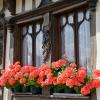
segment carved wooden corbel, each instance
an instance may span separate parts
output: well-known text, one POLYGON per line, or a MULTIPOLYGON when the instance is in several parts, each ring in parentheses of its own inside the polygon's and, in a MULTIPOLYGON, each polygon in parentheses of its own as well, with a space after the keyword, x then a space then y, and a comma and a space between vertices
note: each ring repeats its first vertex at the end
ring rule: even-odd
POLYGON ((15 24, 15 19, 12 18, 14 17, 8 17, 10 18, 6 18, 7 23, 6 24, 7 29, 10 30, 10 33, 13 33, 15 24))

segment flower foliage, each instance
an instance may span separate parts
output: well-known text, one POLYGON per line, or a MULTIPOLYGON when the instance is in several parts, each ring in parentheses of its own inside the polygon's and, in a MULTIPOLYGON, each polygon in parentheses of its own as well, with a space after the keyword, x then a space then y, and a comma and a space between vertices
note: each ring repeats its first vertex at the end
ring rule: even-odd
POLYGON ((53 86, 53 87, 57 86, 61 86, 61 85, 65 87, 74 88, 74 90, 75 90, 84 95, 88 95, 89 94, 95 89, 100 87, 100 70, 96 70, 91 74, 88 75, 87 72, 86 68, 82 67, 76 67, 78 66, 74 63, 70 63, 66 60, 64 59, 60 59, 60 60, 53 62, 52 62, 50 66, 43 64, 38 68, 33 66, 23 66, 23 68, 20 64, 20 62, 16 62, 15 64, 12 64, 6 68, 7 69, 1 71, 1 75, 2 74, 0 78, 0 86, 10 88, 12 88, 19 85, 23 85, 32 86, 32 85, 38 87, 36 86, 44 87, 53 86))

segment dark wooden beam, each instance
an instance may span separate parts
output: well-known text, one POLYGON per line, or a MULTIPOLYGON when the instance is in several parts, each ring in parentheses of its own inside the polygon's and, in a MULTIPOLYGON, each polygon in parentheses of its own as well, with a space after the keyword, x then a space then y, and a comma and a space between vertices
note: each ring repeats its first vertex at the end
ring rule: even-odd
POLYGON ((82 6, 83 5, 88 6, 88 4, 89 0, 62 0, 60 1, 55 3, 51 3, 44 6, 38 8, 31 11, 25 12, 15 16, 14 18, 16 21, 17 22, 24 21, 31 18, 41 15, 42 15, 48 12, 51 12, 59 10, 63 8, 67 8, 65 7, 69 8, 70 6, 73 7, 69 9, 73 9, 74 6, 74 5, 78 6, 82 6), (71 6, 72 4, 73 6, 71 6))

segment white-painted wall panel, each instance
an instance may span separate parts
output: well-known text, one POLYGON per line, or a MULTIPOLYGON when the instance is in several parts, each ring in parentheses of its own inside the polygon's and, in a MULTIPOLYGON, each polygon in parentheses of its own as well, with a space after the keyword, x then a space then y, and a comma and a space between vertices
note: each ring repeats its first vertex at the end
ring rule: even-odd
MULTIPOLYGON (((100 69, 100 0, 98 0, 97 8, 96 13, 96 35, 97 49, 97 59, 96 68, 99 69, 100 69)), ((97 89, 97 100, 100 100, 100 89, 97 89)))
MULTIPOLYGON (((6 53, 5 62, 5 66, 6 68, 9 64, 10 66, 10 59, 9 55, 10 49, 10 32, 11 31, 7 30, 7 34, 6 47, 6 53)), ((10 98, 8 88, 7 90, 5 87, 4 92, 3 100, 10 100, 10 98), (8 99, 8 97, 9 97, 9 98, 8 99)))
POLYGON ((97 47, 97 64, 96 64, 98 69, 100 69, 100 0, 99 0, 97 5, 96 16, 96 33, 97 47))
POLYGON ((32 0, 25 0, 25 11, 30 10, 32 10, 32 0))
POLYGON ((22 0, 16 0, 16 13, 21 13, 22 11, 22 0))
POLYGON ((35 0, 35 7, 38 8, 42 0, 35 0))

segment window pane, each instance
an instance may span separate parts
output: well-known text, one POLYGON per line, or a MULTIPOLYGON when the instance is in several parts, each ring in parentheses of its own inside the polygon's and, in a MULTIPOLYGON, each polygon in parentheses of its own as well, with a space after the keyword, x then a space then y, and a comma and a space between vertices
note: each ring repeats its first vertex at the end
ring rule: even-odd
POLYGON ((83 17, 84 17, 84 18, 79 27, 79 53, 80 61, 80 65, 86 67, 88 71, 90 68, 90 56, 91 58, 90 52, 91 54, 90 45, 90 25, 89 16, 89 12, 84 13, 84 15, 83 16, 81 15, 82 11, 81 13, 80 11, 78 15, 79 19, 82 19, 79 17, 83 17))
POLYGON ((43 33, 42 30, 40 29, 40 25, 38 24, 36 25, 36 31, 38 32, 38 34, 36 38, 36 66, 39 67, 43 63, 43 49, 42 49, 43 33), (40 29, 40 30, 39 29, 40 29))
POLYGON ((32 65, 32 37, 30 33, 32 33, 32 26, 26 27, 27 26, 23 27, 23 46, 22 50, 23 58, 23 65, 32 65))
POLYGON ((32 34, 32 26, 31 24, 28 28, 28 33, 32 34))
POLYGON ((65 18, 64 15, 61 19, 62 29, 61 33, 62 41, 62 56, 66 55, 68 59, 70 62, 74 62, 75 60, 74 47, 74 31, 72 26, 74 22, 73 19, 73 15, 69 15, 69 16, 65 18))

